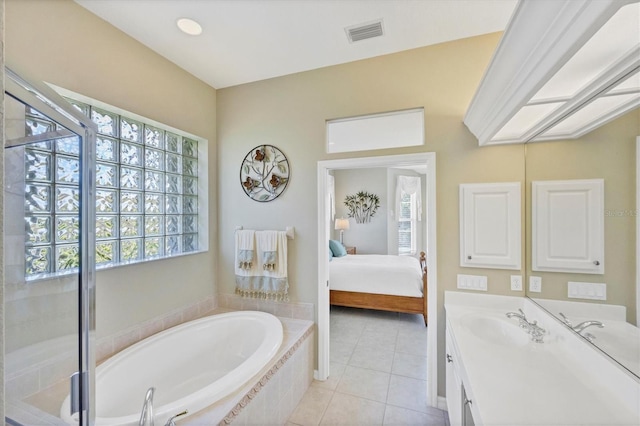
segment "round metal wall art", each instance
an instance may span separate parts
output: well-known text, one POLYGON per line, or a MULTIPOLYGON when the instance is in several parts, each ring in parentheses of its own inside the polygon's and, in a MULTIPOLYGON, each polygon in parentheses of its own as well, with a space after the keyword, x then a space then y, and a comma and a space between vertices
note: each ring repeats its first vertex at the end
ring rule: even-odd
POLYGON ((290 170, 288 161, 285 155, 277 147, 270 145, 259 145, 252 149, 245 157, 242 163, 240 171, 240 179, 242 187, 245 193, 252 199, 259 202, 268 202, 274 200, 283 193, 289 183, 290 170))

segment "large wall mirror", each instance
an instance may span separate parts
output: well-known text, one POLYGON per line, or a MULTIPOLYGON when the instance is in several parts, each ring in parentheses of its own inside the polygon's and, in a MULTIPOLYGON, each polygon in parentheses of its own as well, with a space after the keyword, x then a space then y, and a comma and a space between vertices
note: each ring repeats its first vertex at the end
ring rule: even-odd
POLYGON ((527 295, 565 324, 617 361, 628 370, 640 378, 640 332, 638 328, 638 309, 637 250, 636 246, 638 212, 636 203, 637 195, 637 141, 640 134, 640 110, 637 109, 577 139, 527 143, 525 154, 526 198, 526 284, 533 277, 541 277, 541 292, 533 292, 527 284, 527 295), (570 266, 563 271, 563 265, 547 266, 533 259, 537 236, 541 235, 540 226, 549 227, 555 241, 545 241, 543 249, 555 256, 564 257, 586 258, 593 266, 580 272, 570 266), (575 189, 575 182, 594 182, 604 181, 603 200, 595 219, 585 206, 590 202, 590 195, 575 189), (534 202, 536 186, 548 187, 547 183, 556 181, 568 184, 558 186, 558 192, 546 198, 554 210, 551 214, 548 204, 542 207, 534 202), (598 245, 598 220, 603 226, 602 257, 589 259, 588 247, 593 241, 598 245), (535 215, 544 216, 544 221, 535 215))

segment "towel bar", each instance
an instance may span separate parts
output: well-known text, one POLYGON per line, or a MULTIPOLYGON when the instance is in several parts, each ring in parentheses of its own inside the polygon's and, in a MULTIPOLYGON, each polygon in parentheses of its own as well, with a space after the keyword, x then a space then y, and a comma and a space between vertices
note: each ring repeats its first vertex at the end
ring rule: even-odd
MULTIPOLYGON (((285 229, 286 234, 288 239, 289 239, 293 240, 295 236, 295 227, 291 226, 287 226, 285 229)), ((238 226, 236 226, 235 229, 236 231, 244 229, 242 225, 238 226)))

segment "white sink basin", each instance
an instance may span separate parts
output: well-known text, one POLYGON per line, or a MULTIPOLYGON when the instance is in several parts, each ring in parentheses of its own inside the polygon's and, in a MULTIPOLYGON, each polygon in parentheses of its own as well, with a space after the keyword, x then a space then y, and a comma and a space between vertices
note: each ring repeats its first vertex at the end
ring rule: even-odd
POLYGON ((506 317, 503 319, 496 316, 484 315, 470 314, 462 316, 460 324, 465 328, 474 336, 489 343, 510 346, 522 346, 526 345, 530 342, 530 338, 529 334, 518 326, 518 322, 514 319, 510 320, 506 317))

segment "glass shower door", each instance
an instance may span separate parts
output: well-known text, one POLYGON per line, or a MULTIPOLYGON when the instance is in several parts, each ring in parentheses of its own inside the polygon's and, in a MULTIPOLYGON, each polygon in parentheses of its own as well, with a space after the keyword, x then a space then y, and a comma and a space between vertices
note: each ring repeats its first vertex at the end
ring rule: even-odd
POLYGON ((46 87, 36 88, 8 71, 5 98, 4 236, 5 272, 4 288, 5 362, 5 410, 7 423, 16 425, 51 424, 92 424, 94 418, 90 403, 93 399, 94 269, 94 240, 95 224, 93 210, 92 166, 94 135, 91 123, 84 123, 82 116, 46 87))

